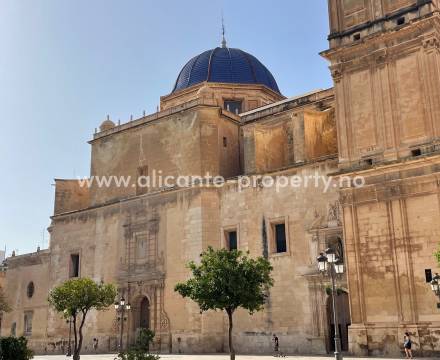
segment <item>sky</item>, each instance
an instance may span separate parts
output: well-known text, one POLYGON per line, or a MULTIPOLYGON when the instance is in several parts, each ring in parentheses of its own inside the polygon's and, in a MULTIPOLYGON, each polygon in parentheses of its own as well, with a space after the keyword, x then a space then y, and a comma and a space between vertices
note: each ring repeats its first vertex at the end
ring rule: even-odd
POLYGON ((206 50, 219 46, 221 38, 221 14, 224 14, 228 46, 242 49, 256 56, 272 72, 284 96, 295 96, 315 89, 332 87, 332 83, 327 62, 319 56, 319 52, 327 49, 328 21, 326 0, 295 1, 289 0, 260 1, 256 0, 118 0, 0 0, 0 155, 0 249, 6 246, 8 255, 15 249, 20 254, 36 251, 37 247, 47 248, 49 240, 48 228, 53 210, 54 178, 74 178, 88 176, 90 171, 90 146, 87 142, 108 113, 113 121, 127 122, 132 114, 137 119, 145 109, 146 114, 155 112, 160 96, 170 93, 181 68, 190 58, 206 50))

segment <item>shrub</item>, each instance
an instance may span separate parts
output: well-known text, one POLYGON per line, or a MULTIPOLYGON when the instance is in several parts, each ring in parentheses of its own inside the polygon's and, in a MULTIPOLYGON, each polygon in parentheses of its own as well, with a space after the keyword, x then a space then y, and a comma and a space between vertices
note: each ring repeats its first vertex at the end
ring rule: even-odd
POLYGON ((142 329, 139 333, 137 340, 135 345, 126 352, 119 353, 117 359, 124 360, 157 360, 161 358, 157 355, 154 355, 149 353, 150 344, 152 343, 155 336, 155 334, 152 330, 142 329))
POLYGON ((124 360, 157 360, 161 358, 157 355, 150 354, 138 351, 139 350, 129 350, 128 352, 122 353, 119 354, 117 359, 124 360))
POLYGON ((23 337, 18 338, 12 337, 5 337, 0 339, 0 360, 28 360, 33 358, 33 352, 27 348, 27 339, 23 337))
POLYGON ((144 351, 148 353, 150 348, 150 344, 152 343, 155 336, 155 335, 154 331, 147 329, 141 329, 138 336, 136 343, 135 348, 136 349, 140 351, 144 351))

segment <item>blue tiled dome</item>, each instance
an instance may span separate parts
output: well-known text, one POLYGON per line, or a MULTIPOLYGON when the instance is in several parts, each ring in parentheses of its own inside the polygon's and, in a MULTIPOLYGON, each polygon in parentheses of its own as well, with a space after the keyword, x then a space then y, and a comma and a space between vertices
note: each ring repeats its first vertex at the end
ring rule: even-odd
POLYGON ((264 85, 276 92, 280 93, 278 86, 273 76, 267 68, 257 59, 253 56, 239 49, 223 47, 219 47, 203 52, 190 60, 182 69, 176 81, 173 92, 175 92, 205 81, 212 82, 243 84, 257 84, 264 85))

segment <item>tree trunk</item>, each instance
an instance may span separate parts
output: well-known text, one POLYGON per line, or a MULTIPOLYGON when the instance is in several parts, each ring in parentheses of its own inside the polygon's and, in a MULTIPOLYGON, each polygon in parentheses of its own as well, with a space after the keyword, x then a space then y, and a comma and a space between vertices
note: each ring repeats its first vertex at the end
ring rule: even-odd
POLYGON ((227 311, 229 322, 229 346, 230 356, 230 360, 235 360, 235 352, 233 344, 232 336, 233 324, 233 314, 234 310, 230 309, 229 309, 225 311, 227 311))
POLYGON ((77 348, 78 339, 77 332, 77 326, 76 322, 77 318, 77 314, 75 312, 75 314, 73 317, 74 337, 74 343, 73 356, 73 360, 80 360, 79 353, 78 354, 76 350, 77 348))
MULTIPOLYGON (((79 341, 77 342, 75 341, 75 348, 74 353, 73 360, 80 360, 80 354, 82 346, 83 340, 83 334, 82 332, 85 321, 86 316, 87 312, 83 312, 82 317, 81 323, 78 331, 79 339, 79 341)), ((76 339, 76 333, 75 335, 75 339, 76 339)))

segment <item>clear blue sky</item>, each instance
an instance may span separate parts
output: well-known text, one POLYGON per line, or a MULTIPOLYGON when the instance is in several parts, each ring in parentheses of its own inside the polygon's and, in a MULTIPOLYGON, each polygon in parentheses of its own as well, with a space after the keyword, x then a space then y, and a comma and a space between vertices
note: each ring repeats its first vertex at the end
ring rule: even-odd
POLYGON ((91 139, 94 130, 108 114, 115 120, 127 121, 132 113, 137 118, 144 109, 149 113, 154 112, 161 96, 170 92, 180 69, 193 56, 220 43, 221 13, 223 9, 229 46, 240 48, 258 57, 273 73, 284 95, 292 96, 318 88, 326 88, 332 85, 327 63, 317 54, 327 48, 328 22, 326 0, 297 1, 213 0, 126 1, 106 0, 0 0, 0 116, 1 120, 0 237, 0 248, 6 245, 9 253, 16 248, 21 254, 35 250, 38 245, 47 247, 49 237, 47 231, 53 209, 53 178, 74 178, 88 175, 90 166, 90 147, 86 142, 91 139))

